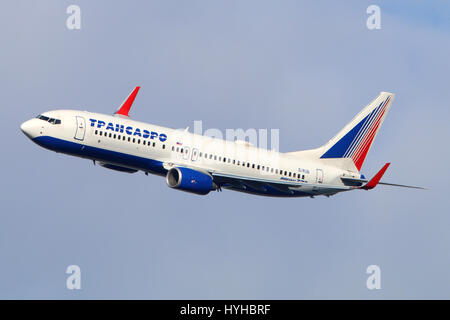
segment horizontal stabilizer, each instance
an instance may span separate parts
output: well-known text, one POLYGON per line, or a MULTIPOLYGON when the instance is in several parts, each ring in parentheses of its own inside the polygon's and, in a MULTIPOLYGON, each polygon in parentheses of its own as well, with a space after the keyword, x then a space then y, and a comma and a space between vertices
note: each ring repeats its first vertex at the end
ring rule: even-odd
POLYGON ((379 182, 380 185, 384 185, 400 187, 411 188, 417 189, 428 190, 428 188, 416 186, 405 185, 389 183, 383 182, 379 182))

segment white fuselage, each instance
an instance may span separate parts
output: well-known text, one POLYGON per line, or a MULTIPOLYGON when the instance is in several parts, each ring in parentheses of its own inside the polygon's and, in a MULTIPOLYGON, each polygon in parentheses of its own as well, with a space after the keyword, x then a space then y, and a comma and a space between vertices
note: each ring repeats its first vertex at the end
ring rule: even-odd
POLYGON ((83 111, 69 110, 56 110, 43 113, 44 117, 60 120, 58 124, 36 118, 25 122, 21 127, 23 132, 36 143, 51 150, 93 160, 111 168, 119 168, 142 171, 153 174, 164 175, 173 167, 185 167, 209 174, 219 182, 217 186, 250 193, 271 196, 300 196, 329 195, 353 189, 343 184, 341 177, 346 176, 360 178, 359 173, 335 167, 322 160, 300 157, 255 147, 245 142, 239 141, 232 142, 136 121, 127 118, 83 111), (268 190, 264 185, 273 187, 268 190))

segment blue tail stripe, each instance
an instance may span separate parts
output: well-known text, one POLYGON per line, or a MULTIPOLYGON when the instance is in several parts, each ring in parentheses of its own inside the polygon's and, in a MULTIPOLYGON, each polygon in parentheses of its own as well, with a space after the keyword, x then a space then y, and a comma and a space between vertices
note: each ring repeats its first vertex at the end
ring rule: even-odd
POLYGON ((342 158, 352 142, 355 138, 361 128, 370 115, 368 115, 362 120, 343 137, 337 142, 325 153, 320 157, 322 158, 342 158))
POLYGON ((363 139, 367 132, 370 128, 377 115, 382 108, 383 104, 383 102, 381 102, 379 106, 370 113, 368 119, 365 123, 363 127, 357 135, 348 149, 344 155, 344 157, 349 157, 357 147, 363 139))
POLYGON ((355 126, 329 149, 320 157, 323 158, 342 158, 348 156, 355 148, 359 143, 362 138, 365 134, 368 128, 376 117, 376 116, 381 109, 384 103, 384 100, 380 105, 373 110, 355 126))

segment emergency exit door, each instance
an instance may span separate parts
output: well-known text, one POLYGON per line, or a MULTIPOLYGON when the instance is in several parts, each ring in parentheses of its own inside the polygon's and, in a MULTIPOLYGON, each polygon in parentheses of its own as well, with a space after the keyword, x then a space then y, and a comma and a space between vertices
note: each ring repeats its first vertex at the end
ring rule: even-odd
POLYGON ((316 169, 316 183, 323 183, 323 170, 321 169, 316 169))

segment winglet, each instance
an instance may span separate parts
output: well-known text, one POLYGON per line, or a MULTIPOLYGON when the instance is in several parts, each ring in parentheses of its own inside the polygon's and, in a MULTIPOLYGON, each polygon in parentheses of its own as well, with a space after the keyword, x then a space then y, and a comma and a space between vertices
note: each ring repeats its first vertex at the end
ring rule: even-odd
POLYGON ((375 188, 384 174, 388 167, 389 167, 390 163, 386 163, 380 171, 365 185, 361 187, 361 189, 368 190, 375 188))
POLYGON ((123 102, 116 112, 115 111, 114 115, 119 116, 129 117, 129 112, 132 105, 140 88, 138 85, 129 95, 123 102))

